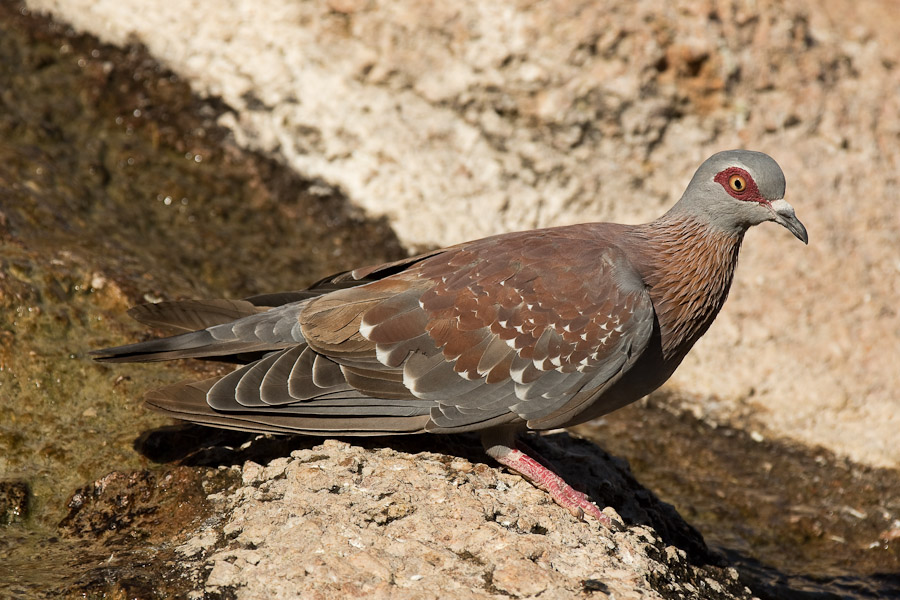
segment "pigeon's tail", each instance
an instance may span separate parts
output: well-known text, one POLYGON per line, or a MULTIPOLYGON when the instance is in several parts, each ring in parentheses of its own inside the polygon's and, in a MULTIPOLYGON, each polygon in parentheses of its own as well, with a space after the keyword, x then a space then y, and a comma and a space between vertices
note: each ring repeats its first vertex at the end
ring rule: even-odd
POLYGON ((267 310, 270 306, 244 300, 214 299, 216 300, 181 300, 139 305, 129 309, 128 314, 135 320, 146 325, 166 330, 172 333, 185 333, 223 324, 267 310))
POLYGON ((90 355, 96 360, 103 362, 151 362, 189 358, 216 358, 262 350, 257 343, 250 343, 234 340, 224 341, 216 340, 208 330, 201 330, 170 337, 92 351, 90 355))
POLYGON ((303 301, 293 302, 273 309, 247 300, 218 300, 204 301, 188 300, 141 305, 130 310, 129 314, 140 322, 177 333, 173 336, 121 346, 97 350, 90 353, 95 360, 106 362, 150 362, 188 358, 203 358, 244 362, 258 358, 262 353, 282 349, 303 341, 297 317, 303 301))

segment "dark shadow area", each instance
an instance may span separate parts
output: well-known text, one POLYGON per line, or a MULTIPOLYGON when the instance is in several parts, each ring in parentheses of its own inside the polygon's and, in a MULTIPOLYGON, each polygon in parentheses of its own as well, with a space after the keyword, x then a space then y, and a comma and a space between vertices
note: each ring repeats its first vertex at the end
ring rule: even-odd
POLYGON ((770 565, 764 564, 753 558, 734 551, 720 549, 731 565, 738 569, 742 582, 763 600, 834 600, 889 599, 900 598, 900 573, 872 573, 862 577, 853 575, 835 576, 811 576, 784 572, 770 565))
MULTIPOLYGON (((176 463, 181 465, 217 467, 224 466, 239 466, 249 460, 265 465, 273 459, 288 456, 293 450, 306 449, 322 443, 325 437, 302 435, 265 435, 222 429, 190 423, 179 423, 174 425, 157 428, 143 432, 134 442, 134 450, 153 461, 160 463, 176 463)), ((487 464, 489 460, 482 448, 477 434, 442 435, 438 436, 423 434, 402 436, 334 436, 329 439, 338 439, 368 449, 386 447, 413 454, 421 452, 437 452, 487 464)))
POLYGON ((698 528, 712 549, 724 554, 741 574, 743 582, 757 594, 767 599, 900 598, 900 546, 894 536, 900 505, 900 472, 860 465, 820 448, 811 448, 785 440, 755 438, 745 430, 704 422, 682 408, 679 396, 660 391, 647 400, 619 410, 600 421, 580 426, 575 431, 628 460, 636 477, 679 511, 694 526, 698 528))

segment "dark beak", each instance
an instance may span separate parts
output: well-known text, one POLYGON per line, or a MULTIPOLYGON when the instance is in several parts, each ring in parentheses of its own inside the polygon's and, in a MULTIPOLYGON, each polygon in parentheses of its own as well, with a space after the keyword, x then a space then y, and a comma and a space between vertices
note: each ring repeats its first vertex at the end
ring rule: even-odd
POLYGON ((805 244, 808 244, 808 233, 804 226, 796 216, 793 208, 789 203, 782 199, 774 201, 770 204, 773 213, 773 218, 772 220, 788 229, 791 233, 805 244))

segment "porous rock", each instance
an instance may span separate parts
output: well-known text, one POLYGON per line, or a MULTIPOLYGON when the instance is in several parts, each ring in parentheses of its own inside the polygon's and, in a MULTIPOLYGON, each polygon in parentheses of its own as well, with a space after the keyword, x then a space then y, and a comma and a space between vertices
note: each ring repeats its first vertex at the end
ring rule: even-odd
POLYGON ((508 474, 479 460, 424 451, 413 452, 387 447, 366 447, 333 439, 260 464, 248 460, 242 468, 243 485, 226 497, 223 525, 213 533, 204 529, 179 548, 182 568, 198 573, 201 587, 195 595, 233 594, 238 598, 335 598, 353 596, 375 598, 570 598, 584 594, 620 598, 750 598, 734 570, 711 565, 718 559, 709 554, 698 535, 673 511, 635 483, 624 463, 601 452, 586 453, 591 446, 562 434, 532 440, 557 460, 571 451, 563 469, 567 473, 580 472, 583 487, 597 499, 607 490, 608 514, 624 526, 613 531, 593 521, 579 521, 518 475, 508 474))

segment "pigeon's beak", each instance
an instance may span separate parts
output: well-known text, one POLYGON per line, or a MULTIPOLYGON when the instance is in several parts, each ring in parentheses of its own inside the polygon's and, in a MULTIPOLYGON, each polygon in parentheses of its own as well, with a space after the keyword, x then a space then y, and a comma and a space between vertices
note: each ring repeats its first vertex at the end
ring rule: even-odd
POLYGON ((805 227, 796 216, 793 208, 786 200, 780 199, 771 202, 770 206, 774 214, 772 220, 788 229, 793 235, 806 244, 808 244, 808 235, 805 227))

